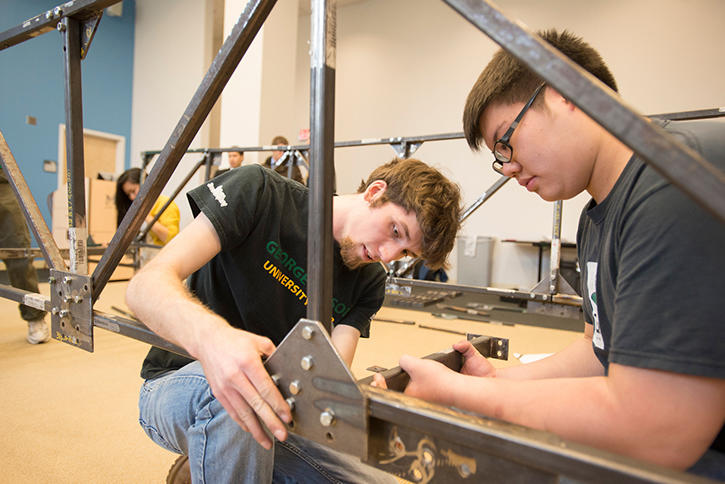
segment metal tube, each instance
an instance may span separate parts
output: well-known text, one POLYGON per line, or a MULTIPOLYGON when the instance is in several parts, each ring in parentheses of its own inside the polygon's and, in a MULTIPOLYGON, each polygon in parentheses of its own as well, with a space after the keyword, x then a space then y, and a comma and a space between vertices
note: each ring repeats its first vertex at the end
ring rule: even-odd
POLYGON ((28 186, 1 131, 0 132, 0 161, 5 169, 8 176, 8 181, 17 196, 27 221, 39 245, 48 266, 60 270, 66 270, 65 262, 44 220, 28 186))
POLYGON ((641 116, 628 106, 600 81, 570 60, 549 44, 530 32, 521 24, 510 21, 498 10, 483 0, 443 0, 529 68, 613 135, 637 153, 657 171, 694 200, 721 220, 725 222, 725 174, 693 150, 676 140, 662 129, 641 116))
POLYGON ((70 17, 65 17, 58 24, 63 40, 66 128, 66 173, 69 208, 68 212, 70 253, 70 271, 77 274, 86 275, 88 271, 88 265, 86 247, 88 233, 87 229, 83 135, 81 59, 80 30, 80 21, 70 17))
POLYGON ((495 193, 505 184, 510 180, 510 177, 502 176, 490 187, 470 206, 463 213, 460 218, 461 223, 464 221, 487 200, 495 193))
POLYGON ((549 287, 549 293, 553 295, 558 292, 559 271, 560 265, 561 237, 561 221, 563 202, 559 200, 554 202, 553 214, 552 233, 550 256, 549 287))
POLYGON ((109 245, 109 249, 104 255, 93 274, 93 297, 95 301, 142 224, 144 218, 148 213, 205 119, 277 0, 250 0, 213 62, 166 144, 146 182, 141 186, 139 194, 130 207, 109 245))
POLYGON ((307 266, 308 276, 308 297, 307 318, 321 323, 329 333, 331 329, 332 273, 333 258, 332 213, 332 197, 334 185, 334 108, 336 5, 336 0, 311 0, 311 37, 312 57, 311 61, 310 180, 310 196, 309 200, 307 266))

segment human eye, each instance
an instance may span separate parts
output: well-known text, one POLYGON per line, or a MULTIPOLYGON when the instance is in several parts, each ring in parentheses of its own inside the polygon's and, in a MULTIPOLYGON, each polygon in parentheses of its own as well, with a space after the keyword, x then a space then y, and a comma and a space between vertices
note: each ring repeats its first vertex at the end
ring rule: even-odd
POLYGON ((392 229, 394 238, 399 238, 400 236, 400 234, 396 224, 393 224, 392 229))

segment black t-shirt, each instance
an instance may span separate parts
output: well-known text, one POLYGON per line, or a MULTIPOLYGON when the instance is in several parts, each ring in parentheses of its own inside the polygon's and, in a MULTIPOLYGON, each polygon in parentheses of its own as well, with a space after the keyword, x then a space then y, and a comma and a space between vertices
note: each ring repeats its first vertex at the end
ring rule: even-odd
MULTIPOLYGON (((234 326, 269 338, 278 345, 289 331, 306 313, 308 188, 259 165, 249 165, 232 170, 189 192, 188 196, 193 214, 204 213, 215 228, 221 243, 221 251, 188 279, 189 288, 202 302, 234 326)), ((357 328, 363 337, 368 337, 371 317, 381 307, 384 296, 385 271, 380 264, 369 264, 355 270, 348 270, 342 262, 339 245, 335 244, 333 274, 333 325, 344 324, 357 328)), ((182 367, 192 360, 153 347, 145 359, 141 374, 143 378, 150 378, 162 372, 182 367)))
MULTIPOLYGON (((577 241, 581 271, 583 307, 587 322, 594 325, 593 343, 594 351, 607 372, 609 363, 715 378, 725 378, 725 321, 722 310, 722 295, 725 289, 725 225, 703 209, 635 155, 629 162, 606 199, 599 204, 592 200, 584 209, 580 218, 577 241)), ((725 163, 725 124, 716 122, 676 122, 664 128, 722 170, 725 163)), ((723 431, 717 439, 718 450, 722 445, 723 431)))

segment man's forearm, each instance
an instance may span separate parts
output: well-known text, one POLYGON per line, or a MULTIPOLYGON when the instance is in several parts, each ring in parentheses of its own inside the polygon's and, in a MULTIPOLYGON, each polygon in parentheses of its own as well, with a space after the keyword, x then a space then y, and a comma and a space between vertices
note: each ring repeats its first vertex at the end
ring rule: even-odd
POLYGON ((225 321, 207 308, 192 296, 181 280, 171 272, 153 268, 150 264, 131 279, 127 290, 126 300, 129 307, 141 321, 161 337, 184 348, 193 356, 198 358, 199 343, 205 340, 204 333, 213 330, 215 326, 227 326, 225 321))
POLYGON ((603 375, 603 367, 592 350, 590 338, 584 336, 563 350, 551 356, 535 362, 497 369, 496 374, 498 378, 521 380, 552 378, 599 376, 603 375))

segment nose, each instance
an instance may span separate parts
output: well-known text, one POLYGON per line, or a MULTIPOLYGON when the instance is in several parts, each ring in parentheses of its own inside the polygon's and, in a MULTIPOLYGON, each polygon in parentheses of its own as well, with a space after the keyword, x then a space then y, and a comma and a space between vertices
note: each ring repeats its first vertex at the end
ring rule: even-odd
POLYGON ((402 250, 395 242, 391 242, 380 246, 379 250, 380 256, 381 261, 387 264, 391 262, 401 258, 402 254, 402 250))
POLYGON ((505 176, 511 177, 520 172, 521 170, 521 166, 516 160, 512 160, 509 162, 503 164, 502 171, 505 176))

